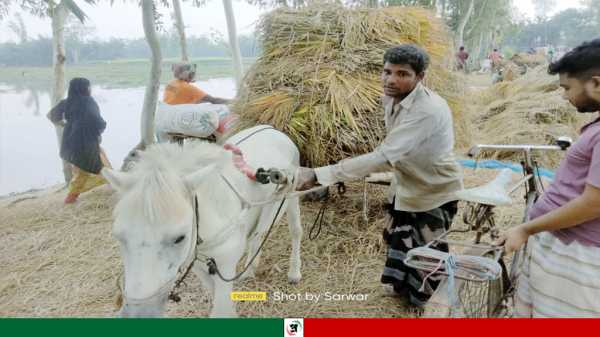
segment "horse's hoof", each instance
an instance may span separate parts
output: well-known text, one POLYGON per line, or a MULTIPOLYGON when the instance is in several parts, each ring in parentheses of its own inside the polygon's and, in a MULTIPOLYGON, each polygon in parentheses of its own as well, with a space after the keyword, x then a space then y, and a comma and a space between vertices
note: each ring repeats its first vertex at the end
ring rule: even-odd
POLYGON ((291 284, 297 284, 299 283, 301 279, 301 275, 294 276, 290 275, 288 275, 288 282, 291 284))

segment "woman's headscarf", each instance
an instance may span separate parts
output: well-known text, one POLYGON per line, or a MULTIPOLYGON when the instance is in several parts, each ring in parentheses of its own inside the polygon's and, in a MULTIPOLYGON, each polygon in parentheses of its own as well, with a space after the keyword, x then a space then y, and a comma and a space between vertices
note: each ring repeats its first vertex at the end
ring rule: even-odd
POLYGON ((83 116, 82 111, 86 110, 87 106, 91 104, 87 98, 91 98, 90 93, 90 81, 84 78, 73 78, 69 84, 68 94, 66 104, 65 119, 69 120, 73 119, 77 119, 83 116))
POLYGON ((64 130, 61 148, 61 157, 65 160, 88 172, 94 173, 98 173, 103 165, 100 160, 99 137, 106 127, 106 123, 100 115, 99 107, 95 101, 90 95, 90 81, 84 78, 75 78, 70 81, 68 95, 65 104, 65 118, 67 122, 64 130))

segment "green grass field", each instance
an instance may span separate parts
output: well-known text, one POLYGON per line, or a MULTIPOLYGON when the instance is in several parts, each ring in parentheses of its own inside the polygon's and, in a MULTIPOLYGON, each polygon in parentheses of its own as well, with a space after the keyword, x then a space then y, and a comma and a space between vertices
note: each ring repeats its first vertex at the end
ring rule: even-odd
MULTIPOLYGON (((67 82, 74 77, 86 77, 95 85, 101 85, 113 88, 121 88, 145 86, 150 75, 150 60, 133 60, 129 59, 76 65, 67 65, 65 78, 67 82)), ((9 85, 22 86, 32 86, 42 88, 51 88, 53 72, 51 67, 5 67, 0 69, 0 83, 9 85)), ((196 80, 206 80, 211 78, 228 77, 234 77, 232 60, 227 58, 202 58, 192 60, 197 66, 196 80)), ((171 65, 179 60, 173 59, 164 59, 162 68, 161 83, 165 83, 172 79, 171 65)), ((254 62, 254 58, 243 58, 244 69, 248 69, 254 62)))

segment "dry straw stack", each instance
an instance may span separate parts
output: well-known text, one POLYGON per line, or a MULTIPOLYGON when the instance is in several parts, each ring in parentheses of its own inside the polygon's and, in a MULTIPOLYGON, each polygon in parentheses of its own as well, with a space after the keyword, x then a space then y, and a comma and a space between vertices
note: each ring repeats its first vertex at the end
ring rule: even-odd
MULTIPOLYGON (((350 155, 365 153, 377 145, 383 134, 383 112, 379 102, 382 94, 380 79, 385 49, 403 43, 415 43, 427 50, 431 57, 431 65, 426 78, 426 84, 448 100, 455 114, 455 120, 460 120, 463 87, 448 69, 452 49, 451 42, 443 25, 431 12, 420 8, 404 7, 393 7, 381 9, 352 9, 337 5, 320 5, 298 9, 278 9, 263 17, 259 29, 264 52, 248 74, 234 110, 242 116, 241 128, 260 123, 270 124, 291 136, 301 150, 305 164, 314 166, 331 163, 350 155)), ((466 128, 457 121, 457 137, 459 142, 465 138, 466 128)))
MULTIPOLYGON (((570 136, 575 139, 581 126, 586 122, 590 120, 590 116, 578 114, 575 108, 567 101, 562 98, 562 90, 559 85, 558 76, 548 75, 546 65, 529 70, 526 75, 511 82, 502 82, 483 91, 478 95, 475 103, 479 105, 479 110, 474 115, 473 121, 474 129, 481 131, 475 137, 479 143, 496 144, 553 144, 556 137, 564 135, 570 136)), ((556 167, 564 154, 559 152, 549 152, 536 155, 542 164, 551 168, 556 167)), ((495 158, 519 160, 522 158, 511 154, 507 155, 495 154, 495 158)))
POLYGON ((547 62, 546 58, 545 58, 544 54, 540 53, 531 54, 525 53, 516 53, 510 60, 519 66, 535 67, 546 64, 547 62))
POLYGON ((539 53, 533 54, 522 53, 518 53, 513 55, 509 60, 505 60, 502 65, 504 69, 504 81, 512 81, 520 77, 530 68, 534 68, 543 65, 548 64, 544 55, 539 53))

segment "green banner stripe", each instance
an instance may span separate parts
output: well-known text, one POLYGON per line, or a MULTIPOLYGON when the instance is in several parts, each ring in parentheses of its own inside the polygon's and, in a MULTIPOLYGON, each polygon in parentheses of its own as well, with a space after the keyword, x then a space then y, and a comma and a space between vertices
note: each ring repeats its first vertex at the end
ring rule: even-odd
POLYGON ((191 333, 198 336, 223 337, 227 336, 254 337, 269 337, 274 336, 279 337, 283 336, 283 320, 278 319, 151 319, 24 319, 0 319, 0 335, 6 337, 37 336, 86 337, 90 336, 107 337, 113 337, 120 336, 126 333, 132 336, 155 336, 168 337, 187 336, 191 333))

